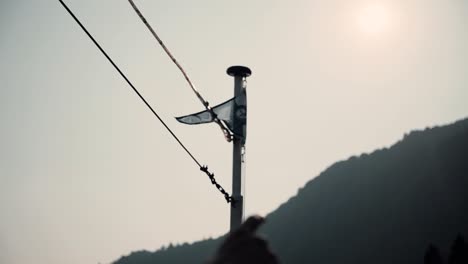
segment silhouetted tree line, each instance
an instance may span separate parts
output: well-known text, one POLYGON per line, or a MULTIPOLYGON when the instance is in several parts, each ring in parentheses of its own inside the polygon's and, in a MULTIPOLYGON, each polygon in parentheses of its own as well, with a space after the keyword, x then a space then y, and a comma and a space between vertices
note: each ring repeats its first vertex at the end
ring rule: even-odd
POLYGON ((468 264, 468 246, 464 239, 461 235, 458 235, 452 245, 450 251, 447 262, 444 262, 439 250, 434 244, 430 244, 427 249, 424 258, 424 264, 445 264, 443 263, 452 264, 468 264))

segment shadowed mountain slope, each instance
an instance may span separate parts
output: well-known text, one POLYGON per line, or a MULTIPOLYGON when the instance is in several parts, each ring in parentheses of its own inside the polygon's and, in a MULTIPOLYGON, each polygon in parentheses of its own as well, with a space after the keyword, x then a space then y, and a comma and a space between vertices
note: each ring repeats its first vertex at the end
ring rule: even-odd
MULTIPOLYGON (((459 233, 468 238, 468 118, 450 125, 412 132, 391 147, 335 163, 299 190, 298 194, 267 216, 267 223, 261 230, 283 263, 321 263, 326 264, 361 263, 421 263, 426 249, 431 242, 440 246, 444 256, 455 236, 459 233)), ((187 244, 153 252, 137 252, 117 260, 117 264, 176 263, 202 263, 211 255, 220 241, 216 239, 187 244)))

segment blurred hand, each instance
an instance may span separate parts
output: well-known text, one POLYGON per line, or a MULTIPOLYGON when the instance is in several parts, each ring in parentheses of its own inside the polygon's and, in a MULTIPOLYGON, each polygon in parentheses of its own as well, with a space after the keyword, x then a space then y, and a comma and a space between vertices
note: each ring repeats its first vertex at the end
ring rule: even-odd
POLYGON ((276 256, 271 252, 266 241, 256 236, 255 232, 258 228, 266 220, 259 216, 252 216, 245 221, 238 229, 229 234, 218 250, 214 260, 209 263, 214 264, 246 264, 250 263, 263 264, 277 264, 279 263, 276 256))

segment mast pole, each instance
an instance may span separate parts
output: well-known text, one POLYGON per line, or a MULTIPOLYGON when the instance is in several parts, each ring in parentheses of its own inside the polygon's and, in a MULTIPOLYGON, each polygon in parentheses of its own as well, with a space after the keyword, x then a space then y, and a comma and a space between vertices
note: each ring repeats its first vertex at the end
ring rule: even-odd
POLYGON ((251 71, 249 68, 242 66, 232 66, 227 69, 227 74, 234 77, 234 96, 235 104, 233 120, 234 133, 232 143, 233 141, 233 160, 232 191, 232 195, 234 202, 231 207, 230 230, 232 231, 238 228, 244 219, 244 201, 245 199, 243 186, 245 178, 245 149, 246 127, 246 78, 251 75, 251 71))

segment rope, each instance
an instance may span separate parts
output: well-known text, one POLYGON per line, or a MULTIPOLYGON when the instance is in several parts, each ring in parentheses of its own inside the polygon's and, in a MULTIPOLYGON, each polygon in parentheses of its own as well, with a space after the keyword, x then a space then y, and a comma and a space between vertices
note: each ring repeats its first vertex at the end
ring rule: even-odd
POLYGON ((77 23, 102 53, 117 71, 124 79, 133 90, 144 103, 172 136, 198 166, 200 170, 206 173, 212 182, 216 187, 225 197, 226 201, 232 205, 234 201, 232 197, 227 194, 224 190, 214 179, 214 174, 209 172, 207 166, 202 166, 200 163, 181 141, 156 112, 145 99, 132 83, 114 62, 89 32, 68 7, 62 0, 58 0, 77 23))
POLYGON ((209 104, 201 95, 197 90, 184 69, 171 53, 164 43, 151 26, 132 0, 128 0, 134 10, 149 30, 153 36, 164 50, 166 53, 178 68, 181 72, 188 83, 190 87, 197 97, 205 107, 212 115, 214 118, 214 122, 217 123, 223 132, 227 141, 230 142, 233 138, 233 134, 222 120, 218 119, 217 116, 209 105, 209 104))

